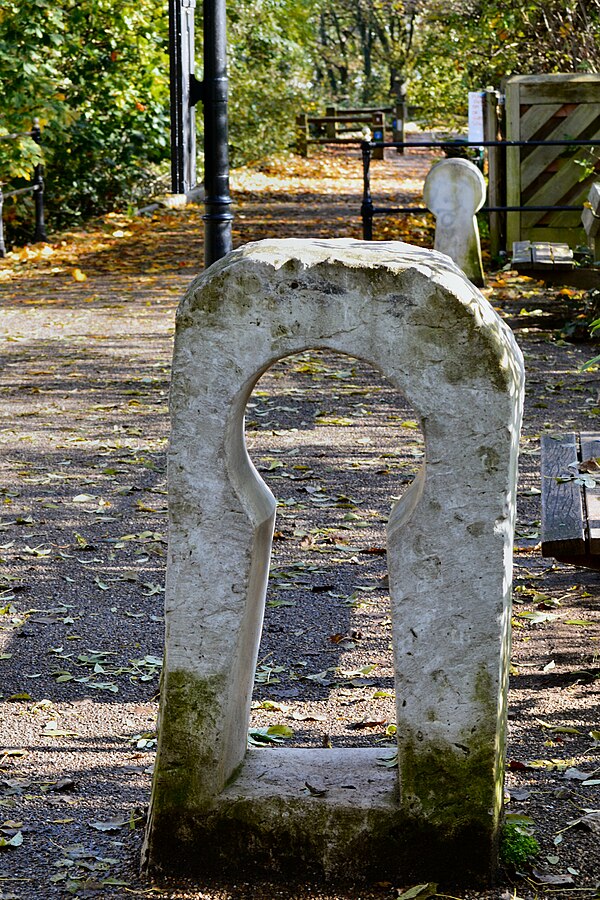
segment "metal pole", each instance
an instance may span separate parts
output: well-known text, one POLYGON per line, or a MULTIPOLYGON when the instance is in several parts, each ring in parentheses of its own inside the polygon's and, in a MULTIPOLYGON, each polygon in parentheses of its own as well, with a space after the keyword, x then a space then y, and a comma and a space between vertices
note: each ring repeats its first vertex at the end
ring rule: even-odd
POLYGON ((170 98, 171 162, 171 190, 176 194, 185 193, 185 168, 184 141, 183 137, 184 129, 183 117, 188 115, 188 110, 184 108, 183 91, 183 82, 184 76, 182 56, 182 40, 181 5, 180 0, 169 0, 169 44, 170 66, 170 98))
POLYGON ((203 28, 204 34, 204 65, 203 88, 204 120, 205 190, 205 263, 207 267, 228 253, 232 246, 231 230, 233 217, 229 192, 228 129, 228 86, 226 56, 226 13, 225 0, 204 0, 203 28))
MULTIPOLYGON (((33 239, 33 243, 47 241, 47 235, 44 218, 44 185, 42 163, 35 166, 33 181, 35 212, 35 229, 33 239)), ((38 119, 34 119, 31 134, 32 139, 39 145, 41 144, 41 131, 38 119)))
POLYGON ((6 247, 4 239, 4 233, 2 213, 3 213, 3 196, 1 184, 0 185, 0 258, 4 258, 6 255, 6 247))
POLYGON ((363 166, 363 198, 361 207, 361 211, 363 230, 363 240, 370 241, 373 239, 373 204, 370 189, 370 176, 369 172, 371 157, 371 147, 369 141, 363 141, 361 145, 363 166))

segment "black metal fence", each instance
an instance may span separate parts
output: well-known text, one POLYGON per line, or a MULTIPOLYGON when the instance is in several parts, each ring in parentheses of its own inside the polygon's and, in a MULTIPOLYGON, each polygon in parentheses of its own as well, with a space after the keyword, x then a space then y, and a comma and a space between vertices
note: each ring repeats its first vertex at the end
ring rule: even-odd
MULTIPOLYGON (((6 247, 4 238, 3 209, 4 200, 16 196, 33 193, 35 213, 35 225, 32 243, 47 241, 47 234, 44 219, 44 185, 42 165, 38 163, 34 169, 32 182, 30 186, 6 192, 2 191, 2 185, 0 181, 0 258, 6 257, 6 247)), ((34 120, 31 131, 27 132, 1 135, 0 140, 17 140, 23 137, 29 137, 39 145, 41 144, 41 131, 38 120, 34 120)))
MULTIPOLYGON (((427 207, 379 207, 374 205, 371 193, 370 165, 373 149, 392 148, 403 152, 407 149, 439 148, 449 153, 469 148, 492 148, 554 146, 577 147, 600 147, 600 140, 596 139, 533 140, 521 141, 495 140, 491 141, 446 140, 387 142, 361 141, 363 169, 363 197, 361 207, 363 240, 373 240, 373 220, 376 215, 426 214, 430 212, 427 207)), ((506 205, 486 205, 481 208, 481 213, 535 212, 582 211, 584 206, 566 205, 540 206, 536 205, 510 206, 506 205)))

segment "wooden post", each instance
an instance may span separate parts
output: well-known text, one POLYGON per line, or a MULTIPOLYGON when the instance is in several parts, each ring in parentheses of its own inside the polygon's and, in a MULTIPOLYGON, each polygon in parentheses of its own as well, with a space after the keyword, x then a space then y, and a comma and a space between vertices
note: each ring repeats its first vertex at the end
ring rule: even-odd
MULTIPOLYGON (((488 206, 503 206, 502 200, 501 181, 501 165, 502 147, 488 147, 488 206)), ((498 140, 498 101, 496 91, 488 89, 485 93, 484 104, 484 135, 485 141, 493 141, 498 140)), ((505 229, 504 224, 505 215, 492 211, 489 215, 490 249, 492 258, 497 257, 500 250, 504 248, 505 229)))
MULTIPOLYGON (((521 125, 519 90, 519 83, 514 77, 505 84, 505 120, 506 126, 505 135, 507 140, 514 141, 519 141, 521 137, 520 123, 521 125)), ((512 206, 521 206, 520 168, 521 164, 521 147, 506 147, 507 183, 506 193, 507 205, 512 206)), ((506 221, 506 231, 507 251, 511 251, 514 242, 521 240, 521 212, 512 212, 507 214, 506 221)))
MULTIPOLYGON (((42 163, 35 165, 33 180, 35 217, 35 227, 33 239, 33 243, 44 242, 47 240, 47 233, 44 218, 44 184, 42 163)), ((38 118, 34 119, 31 133, 32 138, 39 146, 41 143, 41 131, 38 118)))
POLYGON ((308 155, 308 117, 306 113, 301 113, 296 118, 296 124, 297 128, 296 137, 296 149, 299 155, 306 158, 308 155))
MULTIPOLYGON (((373 134, 372 139, 375 141, 385 141, 385 114, 381 112, 374 112, 372 119, 372 130, 373 134)), ((372 159, 384 160, 384 147, 375 147, 372 152, 372 159)))
MULTIPOLYGON (((398 100, 395 105, 394 116, 393 141, 396 142, 405 142, 405 126, 407 110, 407 106, 405 100, 398 100)), ((397 148, 397 153, 403 155, 404 153, 404 148, 397 148)))
MULTIPOLYGON (((326 122, 326 138, 335 140, 337 136, 337 121, 326 122)), ((326 108, 325 113, 327 117, 335 118, 337 114, 337 110, 336 107, 330 106, 326 108)))

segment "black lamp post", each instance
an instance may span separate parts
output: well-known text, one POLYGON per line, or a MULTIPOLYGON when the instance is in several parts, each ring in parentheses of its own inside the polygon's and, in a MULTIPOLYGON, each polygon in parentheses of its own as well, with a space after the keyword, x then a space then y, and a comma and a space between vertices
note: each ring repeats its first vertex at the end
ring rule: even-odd
POLYGON ((232 215, 228 178, 228 121, 227 102, 228 86, 226 60, 226 15, 225 0, 204 0, 203 10, 204 60, 204 79, 198 82, 194 74, 194 14, 195 0, 169 0, 170 34, 171 140, 172 186, 173 193, 189 193, 196 185, 196 171, 195 106, 200 100, 204 106, 205 206, 205 266, 209 265, 229 252, 232 244, 231 231, 232 215))
POLYGON ((204 32, 204 71, 203 88, 204 122, 205 186, 205 262, 206 266, 225 255, 231 250, 232 242, 231 230, 233 217, 229 192, 228 129, 228 84, 226 58, 226 13, 225 0, 204 0, 203 26, 204 32))

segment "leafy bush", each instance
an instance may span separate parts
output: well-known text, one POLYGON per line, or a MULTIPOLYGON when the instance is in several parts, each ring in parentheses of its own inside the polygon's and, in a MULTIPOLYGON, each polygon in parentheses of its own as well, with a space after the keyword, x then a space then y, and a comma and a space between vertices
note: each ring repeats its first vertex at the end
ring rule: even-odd
MULTIPOLYGON (((40 119, 46 175, 48 219, 55 227, 127 202, 142 190, 148 169, 168 156, 168 73, 166 4, 148 0, 7 0, 0 12, 0 82, 3 88, 3 101, 0 113, 0 132, 28 131, 35 116, 40 119)), ((29 140, 0 143, 0 179, 17 188, 30 178, 36 150, 29 140)), ((20 216, 12 208, 8 220, 18 230, 20 216)), ((28 203, 19 201, 17 209, 28 203)))

